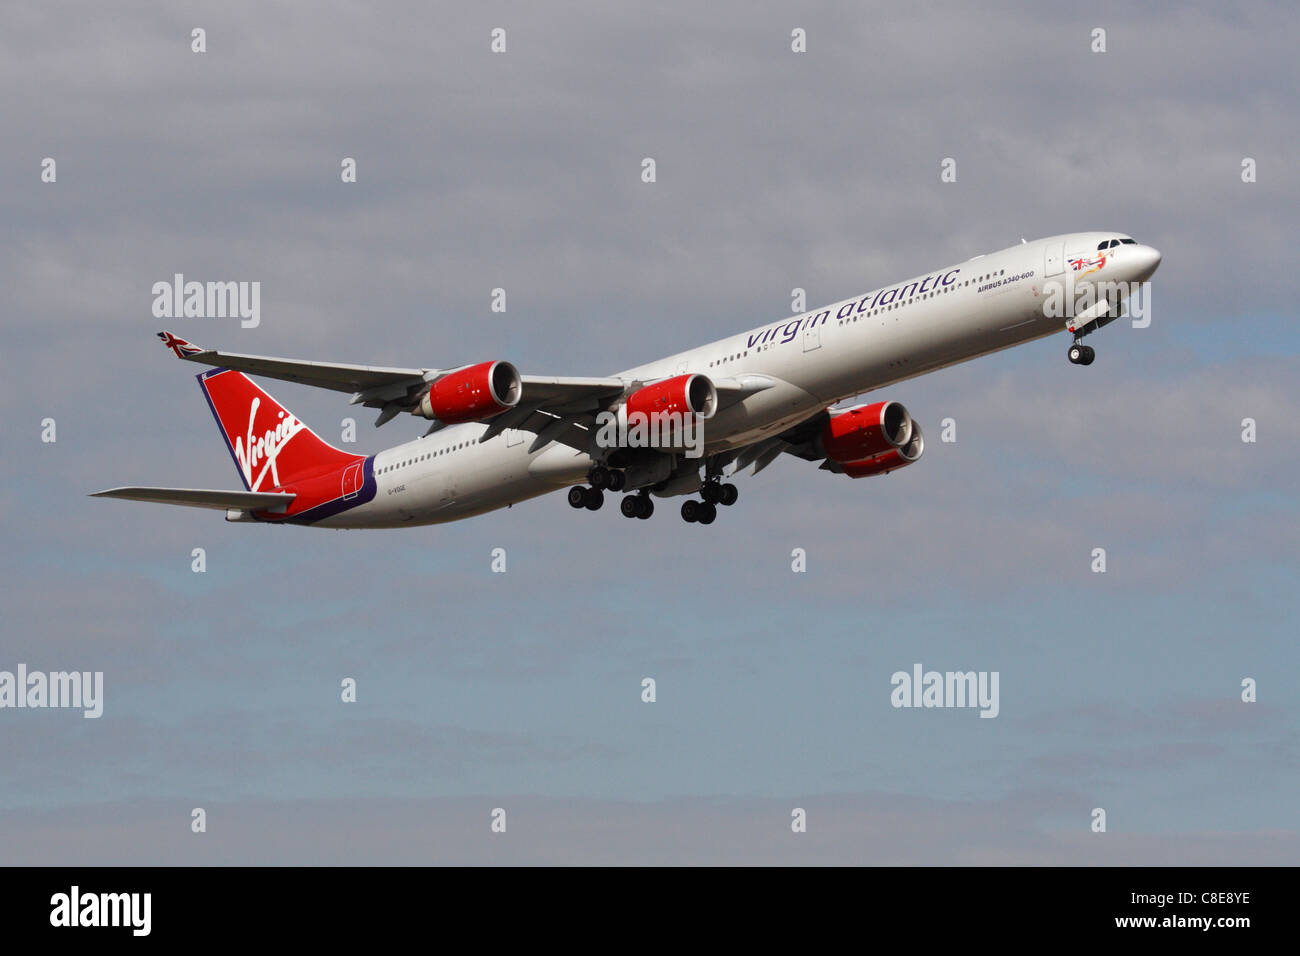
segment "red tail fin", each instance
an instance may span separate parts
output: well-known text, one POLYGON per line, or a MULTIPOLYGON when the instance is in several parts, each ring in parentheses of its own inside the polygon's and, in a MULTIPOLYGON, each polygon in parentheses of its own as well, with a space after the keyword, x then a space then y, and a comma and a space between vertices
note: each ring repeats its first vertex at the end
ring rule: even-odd
POLYGON ((360 457, 337 449, 322 440, 290 412, 242 373, 219 368, 199 374, 198 379, 248 491, 265 491, 341 468, 360 457))

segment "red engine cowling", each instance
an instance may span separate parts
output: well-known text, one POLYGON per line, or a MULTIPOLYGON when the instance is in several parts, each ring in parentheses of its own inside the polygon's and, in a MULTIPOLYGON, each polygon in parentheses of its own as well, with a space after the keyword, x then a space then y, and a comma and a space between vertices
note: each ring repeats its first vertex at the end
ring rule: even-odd
POLYGON ((519 374, 513 365, 504 361, 482 363, 447 374, 434 382, 413 412, 427 419, 435 419, 447 424, 482 421, 495 416, 516 405, 520 399, 522 389, 519 374))
POLYGON ((857 463, 903 447, 910 441, 914 425, 908 411, 897 401, 885 401, 832 412, 820 438, 823 451, 827 458, 839 464, 857 463))
POLYGON ((686 374, 640 388, 628 396, 625 406, 627 416, 640 413, 652 418, 657 415, 676 413, 681 414, 694 414, 706 419, 712 416, 717 407, 717 393, 712 383, 706 376, 695 374, 686 374))
POLYGON ((906 444, 897 448, 892 448, 876 456, 861 460, 841 464, 842 472, 852 478, 858 478, 887 473, 891 471, 911 464, 920 458, 924 449, 924 441, 920 426, 914 422, 910 422, 911 434, 906 444))

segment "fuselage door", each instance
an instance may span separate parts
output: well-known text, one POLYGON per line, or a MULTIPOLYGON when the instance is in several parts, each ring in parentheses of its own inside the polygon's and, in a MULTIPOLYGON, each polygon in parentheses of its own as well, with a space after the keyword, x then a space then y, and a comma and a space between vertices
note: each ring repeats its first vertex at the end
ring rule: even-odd
POLYGON ((1051 277, 1062 273, 1064 269, 1064 242, 1053 240, 1045 246, 1044 277, 1051 277))
POLYGON ((814 319, 803 331, 803 352, 809 352, 821 348, 820 333, 821 329, 814 319))

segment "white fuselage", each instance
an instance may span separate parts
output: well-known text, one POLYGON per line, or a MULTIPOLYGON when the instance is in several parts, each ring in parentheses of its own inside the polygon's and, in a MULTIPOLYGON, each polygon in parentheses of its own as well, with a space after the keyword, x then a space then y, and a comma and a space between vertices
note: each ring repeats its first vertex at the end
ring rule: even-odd
MULTIPOLYGON (((915 376, 1065 330, 1066 319, 1044 307, 1050 286, 1101 281, 1136 283, 1148 279, 1160 257, 1151 247, 1130 243, 1109 249, 1101 267, 1095 267, 1098 244, 1113 238, 1128 239, 1123 233, 1087 232, 1029 242, 948 267, 617 373, 625 382, 646 382, 694 372, 718 382, 754 375, 768 376, 777 383, 720 409, 703 424, 706 456, 746 445, 777 434, 837 402, 915 376), (1070 259, 1093 259, 1074 268, 1070 259)), ((447 426, 425 437, 379 452, 373 461, 377 492, 371 501, 318 523, 328 527, 386 527, 447 522, 494 510, 583 481, 594 460, 585 453, 554 442, 535 448, 535 434, 509 428, 482 442, 487 422, 447 426)))

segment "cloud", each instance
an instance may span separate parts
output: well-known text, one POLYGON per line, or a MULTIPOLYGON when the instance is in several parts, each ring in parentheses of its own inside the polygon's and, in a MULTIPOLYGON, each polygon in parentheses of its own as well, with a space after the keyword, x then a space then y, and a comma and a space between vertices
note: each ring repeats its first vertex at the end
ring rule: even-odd
MULTIPOLYGON (((105 669, 108 701, 99 723, 32 714, 4 735, 22 762, 0 778, 18 858, 76 859, 81 835, 109 862, 144 858, 146 846, 173 860, 590 861, 1212 862, 1224 858, 1294 862, 1294 758, 1280 701, 1295 696, 1297 376, 1290 237, 1296 231, 1294 10, 1102 6, 1028 18, 1017 5, 863 11, 731 3, 638 10, 573 3, 510 7, 385 5, 382 17, 349 3, 269 8, 35 5, 13 12, 0 39, 9 151, 1 159, 6 370, 0 381, 6 623, 0 663, 105 669), (682 524, 668 500, 649 523, 572 511, 555 495, 456 525, 370 534, 227 526, 217 515, 85 498, 112 484, 230 485, 237 479, 190 376, 153 341, 152 283, 173 276, 262 281, 263 326, 187 319, 175 330, 207 346, 325 360, 440 367, 499 356, 535 373, 601 375, 787 315, 796 286, 814 305, 1033 237, 1092 227, 1123 229, 1162 248, 1150 329, 1108 326, 1089 370, 1066 365, 1063 336, 890 387, 927 428, 923 461, 886 478, 850 482, 789 458, 741 484, 741 501, 709 529, 682 524), (998 721, 895 722, 878 689, 894 668, 914 661, 1003 670, 1006 699, 998 721), (194 844, 181 794, 215 793, 240 838, 194 844), (486 792, 527 794, 509 843, 479 842, 486 792), (1106 838, 1071 829, 1106 786, 1131 803, 1106 838), (782 792, 845 792, 819 801, 807 841, 791 844, 782 792), (1228 706, 1241 675, 1260 677, 1259 712, 1228 706), (336 701, 340 677, 357 675, 363 695, 355 718, 336 701), (1225 790, 1223 766, 1250 768, 1252 794, 1225 790), (506 26, 510 53, 489 53, 488 29, 506 26), (208 54, 189 53, 192 26, 208 29, 208 54), (809 53, 788 52, 793 26, 808 29, 809 53), (659 703, 640 704, 642 677, 659 680, 659 703), (58 159, 58 184, 38 181, 42 157, 58 159), (1109 53, 1088 50, 1095 25, 1107 26, 1109 53), (358 183, 339 182, 342 157, 358 159, 358 183), (1107 548, 1107 575, 1090 572, 1092 548, 1107 548), (508 290, 508 313, 488 312, 495 287, 508 290), (1240 181, 1244 156, 1258 159, 1259 182, 1240 181), (493 547, 508 552, 506 575, 488 570, 493 547), (1242 418, 1258 421, 1258 443, 1240 442, 1242 418), (658 182, 640 183, 643 157, 657 159, 658 182), (190 572, 192 548, 207 550, 207 573, 190 572), (58 420, 58 442, 39 441, 44 418, 58 420), (945 157, 957 160, 957 183, 938 181, 945 157), (808 574, 790 571, 793 548, 806 549, 808 574), (946 417, 957 422, 956 444, 939 440, 946 417), (1026 809, 1023 792, 1057 795, 1026 809)), ((400 419, 377 432, 337 395, 279 384, 271 390, 327 437, 353 416, 366 453, 424 430, 400 419)))

